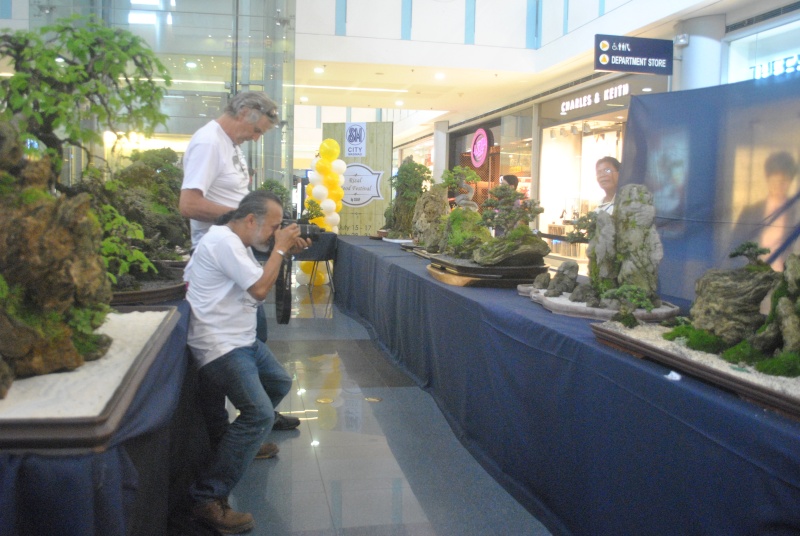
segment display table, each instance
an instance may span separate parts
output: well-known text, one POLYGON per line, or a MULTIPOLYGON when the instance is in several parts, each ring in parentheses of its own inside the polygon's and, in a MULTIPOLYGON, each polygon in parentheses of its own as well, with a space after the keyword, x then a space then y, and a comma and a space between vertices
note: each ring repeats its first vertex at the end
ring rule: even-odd
POLYGON ((592 333, 589 320, 553 314, 510 289, 455 287, 433 280, 426 271, 427 261, 394 245, 361 237, 338 237, 335 304, 365 322, 386 353, 434 397, 459 439, 496 479, 555 534, 588 535, 771 535, 800 533, 800 424, 685 375, 678 382, 668 379, 669 369, 599 343, 592 333))
POLYGON ((0 534, 7 536, 83 535, 166 534, 168 511, 168 498, 165 489, 169 488, 171 467, 170 444, 174 413, 179 404, 189 365, 186 343, 189 311, 188 302, 182 301, 175 304, 180 317, 166 338, 132 394, 127 408, 107 441, 88 450, 84 448, 57 448, 0 450, 0 534))

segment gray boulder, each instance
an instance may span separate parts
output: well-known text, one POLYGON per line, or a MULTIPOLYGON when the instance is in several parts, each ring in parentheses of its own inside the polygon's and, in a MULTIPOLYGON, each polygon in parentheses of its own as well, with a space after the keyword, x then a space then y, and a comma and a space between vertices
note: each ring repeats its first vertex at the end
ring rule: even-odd
POLYGON ((436 252, 443 233, 442 228, 442 218, 450 212, 446 189, 434 187, 428 191, 424 192, 416 202, 413 219, 412 230, 412 237, 415 243, 424 246, 431 252, 436 252))
POLYGON ((550 297, 557 297, 564 293, 571 293, 575 288, 577 284, 577 279, 579 268, 577 262, 570 260, 564 262, 560 265, 554 278, 549 282, 545 296, 550 297))
POLYGON ((653 196, 647 188, 638 184, 627 184, 619 190, 614 215, 617 222, 616 229, 616 253, 620 263, 617 278, 619 286, 628 284, 644 289, 651 295, 656 295, 657 291, 658 266, 663 256, 663 248, 655 226, 655 208, 653 202, 653 196))
POLYGON ((720 337, 728 344, 732 345, 753 335, 764 322, 764 317, 759 310, 761 302, 781 278, 781 274, 770 270, 759 271, 745 268, 728 270, 713 269, 706 272, 695 284, 696 298, 690 312, 693 326, 710 332, 720 337))

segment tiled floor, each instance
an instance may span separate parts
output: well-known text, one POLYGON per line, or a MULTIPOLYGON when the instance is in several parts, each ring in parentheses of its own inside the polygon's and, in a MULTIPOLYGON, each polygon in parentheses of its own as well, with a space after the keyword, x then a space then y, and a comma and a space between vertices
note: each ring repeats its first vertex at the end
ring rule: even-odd
POLYGON ((294 289, 292 317, 288 325, 275 324, 274 304, 266 304, 269 321, 269 346, 296 379, 293 390, 278 409, 303 419, 300 428, 292 432, 273 432, 269 439, 279 444, 281 451, 275 459, 255 460, 230 497, 233 508, 251 512, 257 520, 253 535, 352 536, 431 536, 549 535, 547 530, 498 485, 459 443, 430 396, 416 386, 379 351, 362 326, 337 310, 332 304, 329 285, 314 288, 311 294, 305 285, 294 289))

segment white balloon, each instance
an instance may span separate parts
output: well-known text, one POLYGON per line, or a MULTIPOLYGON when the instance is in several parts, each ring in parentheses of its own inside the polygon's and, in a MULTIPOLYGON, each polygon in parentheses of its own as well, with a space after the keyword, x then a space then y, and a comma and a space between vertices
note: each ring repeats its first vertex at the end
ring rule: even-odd
POLYGON ((312 158, 310 168, 311 170, 315 170, 317 162, 320 160, 320 157, 317 156, 317 157, 312 158))
POLYGON ((329 278, 326 272, 325 271, 319 272, 317 272, 321 274, 321 284, 328 284, 329 282, 329 278))
POLYGON ((343 186, 345 182, 345 178, 344 175, 340 175, 339 178, 339 185, 342 186, 343 186))
POLYGON ((332 227, 337 226, 339 226, 338 225, 340 221, 340 217, 338 213, 334 212, 325 216, 325 222, 332 227))
POLYGON ((309 183, 313 185, 321 184, 323 179, 317 172, 313 171, 309 171, 308 174, 309 183))
POLYGON ((325 200, 328 196, 328 188, 321 184, 313 186, 312 193, 312 197, 319 202, 325 200))
POLYGON ((343 160, 339 159, 332 161, 332 166, 331 166, 333 171, 338 174, 342 174, 346 171, 347 165, 343 160))
POLYGON ((328 214, 336 212, 336 203, 331 199, 326 199, 320 203, 320 207, 323 213, 327 215, 328 214))
POLYGON ((295 279, 298 285, 306 285, 309 283, 310 279, 310 274, 307 273, 302 271, 303 270, 298 270, 295 276, 295 279))
POLYGON ((339 230, 338 225, 332 227, 331 232, 338 234, 339 230))

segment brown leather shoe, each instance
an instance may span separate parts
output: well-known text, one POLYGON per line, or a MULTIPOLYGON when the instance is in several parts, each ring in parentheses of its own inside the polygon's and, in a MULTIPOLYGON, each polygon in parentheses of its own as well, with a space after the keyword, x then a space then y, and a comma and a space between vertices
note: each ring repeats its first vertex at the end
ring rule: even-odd
POLYGON ((249 531, 254 528, 254 520, 252 514, 234 511, 228 504, 227 498, 214 500, 208 503, 200 504, 193 507, 192 512, 193 518, 206 524, 223 534, 237 534, 249 531))
POLYGON ((279 447, 274 443, 263 443, 255 456, 255 459, 267 459, 275 457, 279 451, 279 447))

